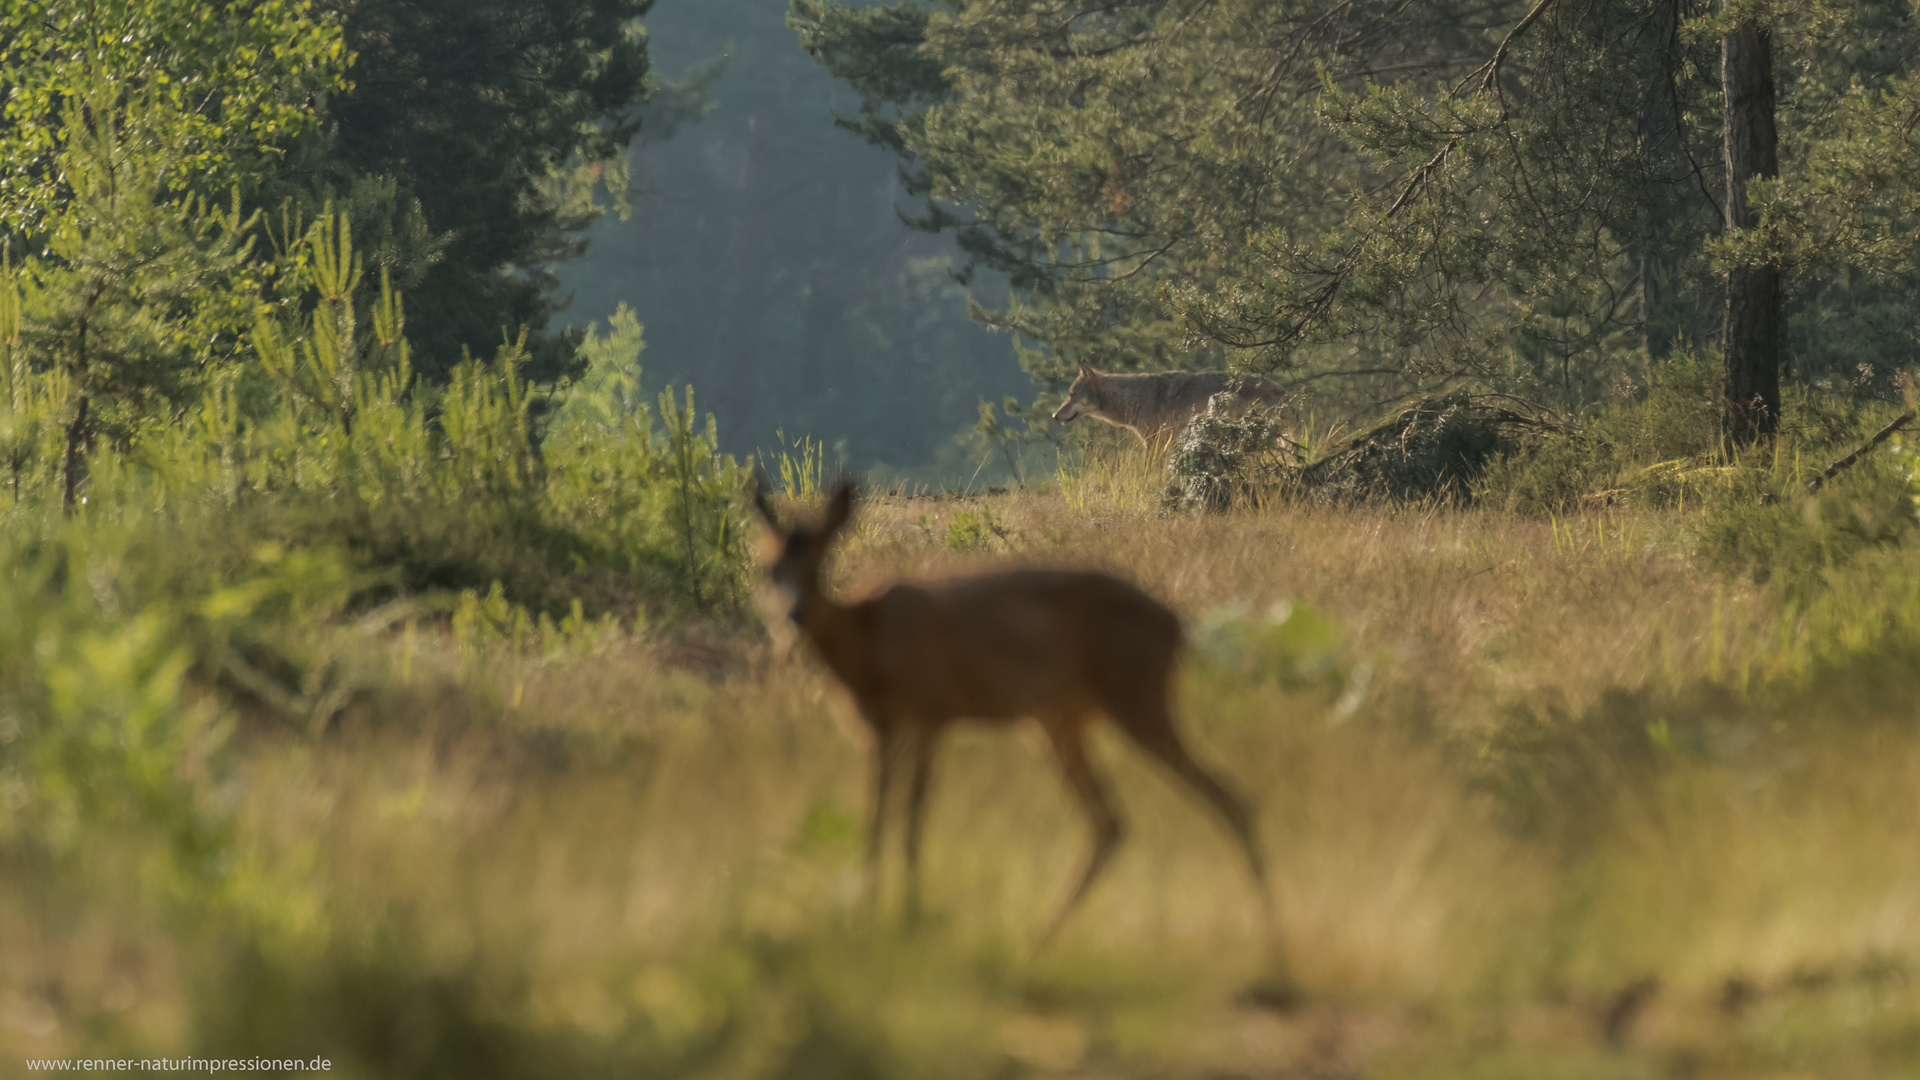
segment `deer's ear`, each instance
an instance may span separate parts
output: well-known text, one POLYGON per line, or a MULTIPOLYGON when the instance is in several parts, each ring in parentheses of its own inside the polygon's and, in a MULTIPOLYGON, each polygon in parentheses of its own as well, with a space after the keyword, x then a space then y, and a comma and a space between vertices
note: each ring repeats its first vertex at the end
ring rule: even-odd
POLYGON ((764 489, 758 480, 751 481, 752 500, 754 507, 765 524, 771 529, 777 532, 782 530, 776 514, 766 497, 764 489))
POLYGON ((823 532, 830 534, 836 532, 845 525, 850 518, 853 504, 854 488, 852 481, 844 479, 839 481, 828 503, 822 525, 823 532))

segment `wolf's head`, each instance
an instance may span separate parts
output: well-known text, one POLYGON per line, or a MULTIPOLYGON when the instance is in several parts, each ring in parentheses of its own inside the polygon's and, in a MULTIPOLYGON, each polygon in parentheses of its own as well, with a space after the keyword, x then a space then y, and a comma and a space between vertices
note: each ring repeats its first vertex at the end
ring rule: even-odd
POLYGON ((1069 388, 1066 400, 1051 416, 1054 421, 1065 424, 1096 410, 1100 404, 1102 375, 1085 361, 1079 361, 1078 375, 1069 388))

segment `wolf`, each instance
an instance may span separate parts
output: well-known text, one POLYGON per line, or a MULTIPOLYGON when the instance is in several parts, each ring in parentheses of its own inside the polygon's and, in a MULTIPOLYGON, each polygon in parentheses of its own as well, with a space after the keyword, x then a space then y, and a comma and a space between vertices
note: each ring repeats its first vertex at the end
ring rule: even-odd
POLYGON ((1226 410, 1238 415, 1255 406, 1274 407, 1286 402, 1285 390, 1264 379, 1248 376, 1238 384, 1227 373, 1178 371, 1140 374, 1111 374, 1099 372, 1083 359, 1064 403, 1052 415, 1053 420, 1065 425, 1086 414, 1133 432, 1147 446, 1168 438, 1200 412, 1226 410))

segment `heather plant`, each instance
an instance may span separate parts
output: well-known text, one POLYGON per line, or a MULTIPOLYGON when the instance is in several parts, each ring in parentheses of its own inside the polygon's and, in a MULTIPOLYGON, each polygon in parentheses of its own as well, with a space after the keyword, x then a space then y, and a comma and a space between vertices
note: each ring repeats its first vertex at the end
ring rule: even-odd
POLYGON ((1279 410, 1254 410, 1239 418, 1211 411, 1195 417, 1176 438, 1167 459, 1168 484, 1161 499, 1167 510, 1218 510, 1278 498, 1347 501, 1468 498, 1490 464, 1563 425, 1543 409, 1497 395, 1475 395, 1460 391, 1408 400, 1343 440, 1302 441, 1279 410))

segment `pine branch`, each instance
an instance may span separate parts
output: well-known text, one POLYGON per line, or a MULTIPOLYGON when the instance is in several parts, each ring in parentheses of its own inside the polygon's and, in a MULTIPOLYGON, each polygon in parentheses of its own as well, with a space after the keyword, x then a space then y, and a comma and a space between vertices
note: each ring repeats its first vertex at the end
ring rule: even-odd
POLYGON ((1805 490, 1808 495, 1816 494, 1834 476, 1855 464, 1865 455, 1915 419, 1920 410, 1911 407, 1873 435, 1868 442, 1842 458, 1832 463, 1818 476, 1809 482, 1805 490))

